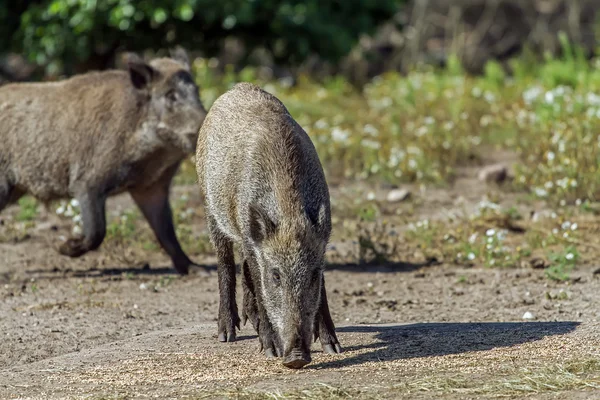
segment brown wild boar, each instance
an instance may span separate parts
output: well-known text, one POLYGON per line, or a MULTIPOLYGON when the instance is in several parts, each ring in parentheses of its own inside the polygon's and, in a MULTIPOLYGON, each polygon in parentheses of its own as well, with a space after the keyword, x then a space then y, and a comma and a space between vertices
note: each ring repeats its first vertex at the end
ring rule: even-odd
POLYGON ((83 237, 71 237, 59 247, 59 253, 72 257, 78 257, 100 246, 105 236, 105 203, 108 196, 128 191, 148 221, 161 245, 171 258, 177 271, 185 275, 192 262, 182 250, 175 234, 168 197, 171 181, 182 160, 195 151, 199 129, 206 114, 191 74, 188 56, 183 49, 177 49, 170 58, 157 58, 148 63, 133 54, 129 58, 128 69, 89 73, 52 83, 19 83, 0 86, 0 210, 28 193, 44 203, 70 197, 79 200, 83 225, 83 237))
POLYGON ((244 289, 243 317, 251 320, 259 335, 261 346, 269 357, 284 356, 283 365, 292 368, 300 368, 310 362, 311 336, 319 337, 324 351, 335 354, 341 350, 329 312, 323 276, 324 257, 331 230, 329 193, 322 167, 310 138, 290 115, 284 105, 275 97, 251 84, 242 82, 220 97, 211 108, 201 129, 197 149, 197 170, 204 199, 211 240, 217 252, 220 299, 218 323, 218 337, 220 341, 234 341, 240 321, 235 298, 235 269, 233 244, 238 242, 243 252, 242 278, 244 289))

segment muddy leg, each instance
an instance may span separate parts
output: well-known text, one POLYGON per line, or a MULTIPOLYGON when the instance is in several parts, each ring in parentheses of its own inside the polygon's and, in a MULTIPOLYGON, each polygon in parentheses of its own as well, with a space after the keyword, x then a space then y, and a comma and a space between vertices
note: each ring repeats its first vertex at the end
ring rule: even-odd
POLYGON ((183 275, 188 274, 190 265, 194 265, 182 249, 176 236, 169 199, 169 193, 168 186, 161 183, 149 188, 131 190, 130 194, 142 212, 152 229, 161 246, 169 255, 177 272, 183 275))
POLYGON ((240 319, 238 313, 235 294, 236 280, 235 274, 236 270, 235 265, 232 241, 221 232, 212 216, 208 216, 207 221, 212 243, 216 252, 218 261, 217 270, 218 275, 220 299, 218 321, 218 339, 222 342, 233 342, 236 338, 236 327, 240 330, 240 319))
POLYGON ((330 354, 341 353, 342 351, 340 344, 335 333, 335 327, 330 314, 327 298, 324 277, 322 278, 321 301, 319 310, 316 317, 314 333, 315 339, 319 338, 324 352, 330 354))
POLYGON ((80 204, 83 226, 83 237, 70 238, 59 247, 59 252, 64 255, 75 258, 81 256, 90 251, 96 250, 102 243, 104 239, 106 231, 105 210, 105 197, 94 194, 90 192, 86 192, 76 196, 80 204))

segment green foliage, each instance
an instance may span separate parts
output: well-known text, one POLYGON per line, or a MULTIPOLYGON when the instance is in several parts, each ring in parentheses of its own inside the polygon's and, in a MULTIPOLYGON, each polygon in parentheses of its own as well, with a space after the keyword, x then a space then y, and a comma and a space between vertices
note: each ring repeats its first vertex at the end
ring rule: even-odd
POLYGON ((31 196, 26 196, 19 199, 18 204, 20 208, 16 216, 16 220, 22 222, 33 221, 36 217, 38 213, 37 207, 38 205, 37 201, 31 196))
POLYGON ((571 245, 562 252, 556 253, 552 253, 548 256, 553 264, 545 270, 546 276, 550 279, 558 281, 565 281, 569 279, 569 274, 576 264, 580 256, 576 248, 571 245))
POLYGON ((382 22, 391 18, 403 1, 393 0, 372 1, 368 0, 341 1, 337 0, 265 0, 261 1, 233 0, 43 0, 34 2, 15 1, 10 5, 0 6, 0 49, 11 49, 23 53, 40 65, 47 65, 51 73, 70 68, 72 64, 109 56, 119 47, 132 50, 158 49, 180 44, 188 48, 203 50, 207 55, 215 54, 225 38, 234 37, 245 42, 249 54, 254 48, 266 48, 279 63, 298 63, 314 52, 323 58, 334 61, 347 54, 361 34, 371 32, 382 22))

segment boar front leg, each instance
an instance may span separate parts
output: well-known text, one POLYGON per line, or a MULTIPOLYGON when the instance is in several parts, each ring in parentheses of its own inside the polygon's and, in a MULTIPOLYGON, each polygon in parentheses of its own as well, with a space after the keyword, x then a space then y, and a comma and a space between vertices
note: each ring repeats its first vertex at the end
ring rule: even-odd
POLYGON ((327 298, 324 277, 322 279, 320 307, 316 317, 314 328, 315 341, 319 338, 324 352, 330 354, 341 353, 342 351, 340 344, 335 333, 335 327, 330 314, 327 298))
POLYGON ((283 348, 270 322, 263 303, 259 268, 251 255, 247 254, 246 255, 242 268, 244 292, 244 296, 243 313, 244 319, 250 319, 255 329, 259 336, 260 351, 264 351, 267 358, 283 357, 283 348))
POLYGON ((237 307, 235 291, 236 283, 236 269, 233 250, 233 244, 231 240, 220 231, 213 216, 208 215, 207 218, 210 236, 217 255, 217 269, 220 299, 218 321, 218 340, 222 342, 233 342, 236 338, 236 327, 240 330, 240 320, 237 307))
POLYGON ((75 258, 81 256, 90 251, 96 250, 103 242, 106 232, 105 207, 106 197, 92 192, 88 191, 74 197, 79 201, 83 226, 83 237, 70 238, 59 247, 59 252, 64 255, 75 258))
POLYGON ((247 259, 245 259, 242 264, 242 280, 243 296, 242 319, 242 323, 244 326, 249 319, 256 332, 259 333, 259 313, 257 301, 255 293, 255 286, 252 278, 247 259))
POLYGON ((185 253, 181 247, 176 236, 169 199, 169 187, 168 183, 161 182, 147 188, 138 188, 130 190, 130 194, 148 222, 161 246, 167 253, 170 257, 177 272, 182 275, 188 274, 189 270, 189 266, 194 265, 185 253))

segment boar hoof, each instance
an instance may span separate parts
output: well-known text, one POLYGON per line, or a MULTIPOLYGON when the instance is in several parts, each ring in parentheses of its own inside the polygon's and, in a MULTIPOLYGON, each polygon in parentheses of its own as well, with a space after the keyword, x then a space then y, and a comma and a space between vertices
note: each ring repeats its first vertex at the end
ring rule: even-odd
POLYGON ((323 344, 322 347, 324 353, 329 354, 338 354, 342 352, 342 349, 339 343, 334 343, 336 344, 323 344))
POLYGON ((218 340, 221 342, 233 342, 236 340, 236 336, 235 332, 231 332, 228 334, 227 334, 224 332, 220 332, 218 336, 218 340))
POLYGON ((303 355, 293 352, 293 353, 284 358, 283 364, 286 368, 299 369, 311 362, 310 355, 303 355))
POLYGON ((271 359, 273 359, 277 357, 273 349, 271 348, 269 348, 265 350, 265 354, 266 358, 271 359))
POLYGON ((59 253, 63 255, 75 258, 79 257, 88 252, 83 243, 83 239, 75 238, 70 238, 60 246, 59 249, 59 253))

